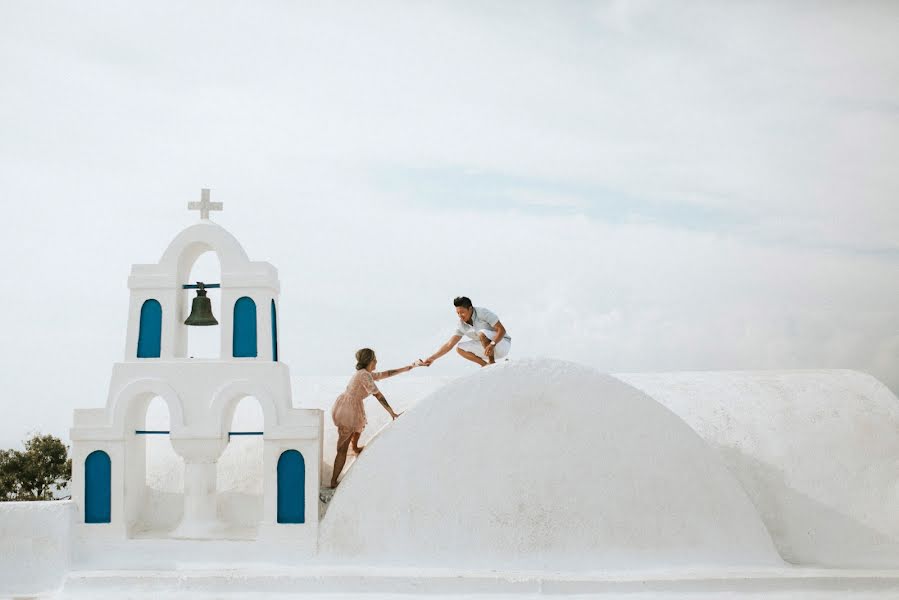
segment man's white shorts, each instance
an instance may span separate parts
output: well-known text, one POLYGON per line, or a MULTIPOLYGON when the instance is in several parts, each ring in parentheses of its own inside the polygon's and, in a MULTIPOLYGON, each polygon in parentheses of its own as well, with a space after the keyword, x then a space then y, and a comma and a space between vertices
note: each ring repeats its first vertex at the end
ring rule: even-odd
MULTIPOLYGON (((457 348, 470 352, 487 361, 483 346, 479 340, 467 340, 458 344, 457 348)), ((511 341, 505 338, 496 345, 494 353, 494 359, 501 359, 508 355, 511 348, 511 341)), ((489 340, 493 340, 496 336, 496 332, 490 330, 484 329, 477 332, 486 335, 489 340)))

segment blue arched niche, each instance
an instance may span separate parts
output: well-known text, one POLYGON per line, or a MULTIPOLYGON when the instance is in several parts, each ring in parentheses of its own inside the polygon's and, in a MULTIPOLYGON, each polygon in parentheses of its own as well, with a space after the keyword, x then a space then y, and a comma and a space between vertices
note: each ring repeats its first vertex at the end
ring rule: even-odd
POLYGON ((278 352, 277 329, 277 314, 275 302, 273 299, 271 302, 271 313, 272 335, 272 353, 273 359, 276 363, 278 360, 278 352))
POLYGON ((305 464, 302 454, 296 450, 287 450, 280 455, 277 467, 277 523, 305 523, 305 464))
POLYGON ((97 450, 89 454, 85 461, 84 519, 86 523, 111 523, 111 462, 107 452, 97 450))
POLYGON ((148 299, 141 306, 137 355, 138 358, 155 358, 160 357, 161 349, 162 310, 161 305, 156 299, 148 299))
POLYGON ((250 297, 241 297, 236 302, 234 308, 233 351, 233 357, 257 357, 257 335, 256 304, 250 297))

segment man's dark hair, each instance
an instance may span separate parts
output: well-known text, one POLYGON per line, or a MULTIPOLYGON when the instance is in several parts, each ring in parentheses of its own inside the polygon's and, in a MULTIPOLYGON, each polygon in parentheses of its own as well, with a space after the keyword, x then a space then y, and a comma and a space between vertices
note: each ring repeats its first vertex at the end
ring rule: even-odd
POLYGON ((457 297, 453 300, 453 305, 456 307, 462 307, 467 309, 472 307, 472 302, 468 297, 463 296, 457 297))

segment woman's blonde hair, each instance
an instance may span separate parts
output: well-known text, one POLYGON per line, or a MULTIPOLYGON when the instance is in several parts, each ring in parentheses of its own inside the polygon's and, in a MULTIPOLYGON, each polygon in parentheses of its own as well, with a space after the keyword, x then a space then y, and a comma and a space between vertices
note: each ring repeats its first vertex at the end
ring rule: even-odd
POLYGON ((367 348, 362 348, 356 352, 355 357, 357 362, 356 366, 356 370, 361 370, 367 368, 370 363, 375 359, 375 354, 374 350, 367 348))

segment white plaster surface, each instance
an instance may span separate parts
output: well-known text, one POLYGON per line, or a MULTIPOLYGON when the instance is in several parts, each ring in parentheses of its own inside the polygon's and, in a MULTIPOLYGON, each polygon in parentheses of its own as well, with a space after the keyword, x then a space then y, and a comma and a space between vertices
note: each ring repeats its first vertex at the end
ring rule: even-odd
POLYGON ((70 532, 75 509, 72 501, 51 501, 47 502, 0 502, 0 595, 22 595, 48 592, 57 589, 62 583, 69 566, 70 532))
POLYGON ((633 569, 697 565, 778 565, 781 561, 751 501, 716 453, 678 417, 641 392, 612 377, 573 363, 544 359, 503 363, 454 381, 418 403, 368 447, 336 493, 321 526, 319 546, 322 559, 370 564, 579 570, 595 568, 633 569))
POLYGON ((683 571, 626 572, 598 571, 573 573, 461 571, 456 569, 364 568, 324 568, 313 566, 292 568, 256 568, 179 571, 81 571, 71 576, 57 598, 326 598, 405 599, 436 596, 443 599, 458 598, 624 598, 628 600, 743 599, 789 600, 800 599, 832 600, 850 597, 854 599, 893 599, 899 591, 899 575, 895 572, 824 571, 780 568, 764 570, 730 569, 683 571))
POLYGON ((784 558, 796 564, 842 567, 899 567, 899 401, 889 389, 868 374, 846 370, 820 371, 710 372, 618 375, 620 379, 639 388, 678 414, 717 450, 751 497, 784 558))

